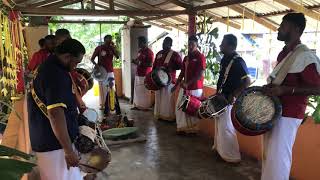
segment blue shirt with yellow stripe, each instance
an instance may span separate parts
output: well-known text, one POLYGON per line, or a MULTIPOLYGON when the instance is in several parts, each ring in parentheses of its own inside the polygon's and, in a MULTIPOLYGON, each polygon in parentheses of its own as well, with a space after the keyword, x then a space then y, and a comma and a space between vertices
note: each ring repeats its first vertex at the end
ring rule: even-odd
MULTIPOLYGON (((37 75, 33 82, 34 91, 40 100, 46 105, 47 109, 50 109, 58 107, 63 107, 65 115, 68 132, 72 143, 78 134, 78 123, 77 121, 78 113, 75 95, 74 96, 72 85, 72 81, 68 71, 65 67, 61 65, 59 61, 57 56, 51 55, 38 69, 37 75)), ((39 108, 32 97, 31 92, 28 95, 28 105, 29 127, 31 144, 33 151, 38 152, 46 152, 60 149, 62 148, 59 142, 55 136, 48 119, 39 108)))

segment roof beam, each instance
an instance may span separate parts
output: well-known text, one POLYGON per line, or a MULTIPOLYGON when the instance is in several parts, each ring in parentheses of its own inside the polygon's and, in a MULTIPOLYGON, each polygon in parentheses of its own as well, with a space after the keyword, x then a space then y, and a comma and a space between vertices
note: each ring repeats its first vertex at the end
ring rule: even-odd
POLYGON ((46 5, 45 5, 41 7, 55 8, 59 8, 70 5, 77 3, 82 2, 82 0, 70 0, 68 1, 62 1, 46 5))
POLYGON ((182 2, 178 0, 170 0, 168 1, 178 6, 182 7, 186 9, 188 9, 192 8, 192 5, 182 2))
MULTIPOLYGON (((148 22, 148 24, 156 26, 167 30, 170 31, 173 29, 168 27, 167 27, 163 25, 161 25, 157 23, 150 21, 146 21, 147 24, 148 22)), ((129 7, 125 6, 121 5, 122 4, 115 3, 115 6, 123 9, 127 9, 129 7)), ((134 16, 129 16, 129 17, 135 19, 140 20, 142 19, 134 16)), ((166 21, 162 21, 162 23, 168 26, 170 26, 166 21)), ((109 8, 103 5, 99 5, 102 8, 108 9, 109 8)), ((97 3, 95 4, 98 5, 97 3)))
MULTIPOLYGON (((140 0, 127 0, 131 2, 137 3, 141 6, 147 9, 158 10, 164 11, 162 10, 164 9, 157 8, 150 5, 140 0)), ((189 22, 179 17, 172 17, 170 18, 180 22, 184 24, 186 24, 189 22)))
POLYGON ((285 0, 274 0, 274 1, 283 5, 295 11, 304 13, 305 15, 310 17, 316 20, 320 20, 319 19, 320 14, 315 12, 315 11, 310 10, 306 10, 306 8, 305 7, 291 1, 285 0))
POLYGON ((109 8, 110 10, 114 10, 114 1, 113 0, 109 0, 109 8))
POLYGON ((42 8, 15 8, 15 10, 21 11, 23 15, 36 16, 44 16, 42 15, 51 16, 61 16, 65 15, 82 16, 117 16, 121 15, 128 16, 152 16, 161 15, 159 16, 166 15, 177 15, 184 14, 188 13, 184 10, 180 11, 180 10, 131 10, 84 10, 64 9, 42 8))
POLYGON ((230 26, 236 29, 241 29, 241 25, 237 24, 238 23, 232 22, 229 18, 229 23, 227 19, 224 19, 210 12, 206 12, 206 15, 209 16, 213 17, 215 20, 219 22, 230 26))
MULTIPOLYGON (((241 14, 243 14, 243 9, 245 8, 244 15, 246 17, 252 19, 256 22, 272 30, 273 31, 277 31, 277 27, 273 24, 275 23, 270 22, 268 19, 260 17, 256 17, 254 12, 249 9, 241 5, 230 5, 229 8, 241 14)), ((224 2, 221 0, 214 0, 217 2, 224 2)))
POLYGON ((65 23, 80 24, 125 24, 128 22, 126 21, 98 21, 82 20, 50 20, 49 23, 56 23, 61 24, 65 23))
POLYGON ((251 2, 256 1, 258 0, 227 0, 225 1, 218 2, 220 1, 218 1, 215 3, 199 6, 193 7, 192 10, 194 11, 198 11, 210 9, 222 7, 238 4, 251 2))
POLYGON ((171 17, 173 15, 166 15, 164 16, 159 16, 144 18, 140 20, 142 21, 148 21, 162 19, 171 17))
POLYGON ((30 8, 39 7, 49 4, 54 3, 58 1, 59 3, 59 0, 44 0, 46 1, 42 1, 35 3, 33 3, 26 6, 28 7, 32 7, 30 8))

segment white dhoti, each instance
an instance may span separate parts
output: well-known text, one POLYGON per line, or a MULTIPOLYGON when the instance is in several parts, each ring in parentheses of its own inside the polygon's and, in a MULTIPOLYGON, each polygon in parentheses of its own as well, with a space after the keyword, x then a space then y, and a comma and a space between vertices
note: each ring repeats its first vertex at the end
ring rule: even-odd
POLYGON ((263 137, 263 154, 262 173, 261 180, 289 180, 290 173, 292 161, 292 150, 295 140, 298 129, 302 121, 301 119, 292 118, 286 117, 282 117, 277 121, 275 122, 274 126, 271 131, 267 132, 263 137))
POLYGON ((41 180, 82 180, 84 176, 82 176, 79 168, 77 167, 70 167, 69 171, 67 168, 67 163, 66 165, 64 150, 62 149, 58 149, 60 150, 56 150, 47 152, 38 152, 36 153, 37 161, 37 165, 38 165, 41 178, 41 180))
POLYGON ((110 78, 114 78, 114 74, 113 72, 109 72, 107 73, 107 77, 104 81, 100 81, 98 82, 99 84, 99 97, 100 107, 104 107, 106 99, 106 95, 108 90, 107 85, 108 87, 108 79, 110 78))
POLYGON ((225 112, 219 117, 215 120, 215 131, 214 144, 213 149, 216 149, 219 154, 225 161, 230 162, 238 162, 242 159, 240 154, 236 131, 232 123, 231 117, 231 113, 232 105, 229 105, 227 108, 226 112, 225 112))
POLYGON ((145 88, 144 82, 145 76, 141 77, 142 76, 135 76, 134 93, 133 104, 134 102, 134 107, 136 107, 140 109, 146 109, 151 108, 152 104, 151 93, 151 91, 145 88))
POLYGON ((175 112, 174 97, 174 93, 171 93, 171 90, 174 85, 175 84, 170 84, 170 85, 163 88, 162 89, 155 92, 155 100, 154 115, 156 119, 160 119, 164 120, 173 121, 175 120, 175 112))
MULTIPOLYGON (((178 107, 182 98, 184 94, 184 89, 181 88, 179 92, 178 99, 176 105, 176 115, 177 131, 180 132, 193 133, 198 132, 198 128, 197 123, 199 120, 199 118, 197 117, 191 116, 187 114, 181 110, 178 109, 178 107)), ((203 90, 202 89, 199 89, 195 90, 190 90, 190 94, 197 97, 201 97, 203 92, 203 90)))

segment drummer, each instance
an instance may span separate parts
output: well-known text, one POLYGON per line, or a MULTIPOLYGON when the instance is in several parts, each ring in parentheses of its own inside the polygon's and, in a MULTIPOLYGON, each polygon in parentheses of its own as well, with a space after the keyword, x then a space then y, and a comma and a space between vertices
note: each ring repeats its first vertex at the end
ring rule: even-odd
POLYGON ((238 55, 236 51, 237 45, 237 38, 232 34, 228 34, 224 36, 224 37, 220 46, 221 53, 224 55, 221 61, 220 68, 220 73, 217 86, 217 91, 227 99, 230 105, 227 107, 227 111, 220 116, 215 122, 215 134, 213 150, 214 148, 223 159, 228 162, 239 162, 241 159, 237 137, 235 128, 233 126, 231 119, 231 111, 233 102, 240 92, 250 85, 250 79, 248 76, 248 70, 245 61, 238 55))
MULTIPOLYGON (((198 49, 198 40, 196 36, 190 36, 188 44, 188 55, 184 58, 182 68, 178 78, 177 82, 171 90, 171 92, 174 92, 180 84, 180 89, 177 102, 180 102, 184 94, 187 93, 200 98, 203 94, 203 88, 204 74, 206 67, 206 61, 205 57, 198 49)), ((177 132, 178 134, 193 133, 197 133, 198 131, 197 123, 198 119, 197 117, 190 116, 181 110, 176 107, 176 112, 177 132)))
POLYGON ((99 82, 100 98, 100 108, 102 111, 105 107, 105 104, 107 92, 108 88, 107 87, 109 83, 109 79, 111 78, 114 85, 113 59, 114 57, 119 58, 119 53, 115 45, 112 41, 112 36, 107 34, 104 38, 104 44, 101 45, 95 48, 95 50, 91 58, 91 62, 95 65, 99 65, 103 67, 107 72, 107 78, 103 81, 99 82), (98 63, 94 62, 96 57, 98 57, 98 63))
POLYGON ((160 90, 155 92, 155 102, 154 115, 156 119, 166 120, 170 121, 174 121, 175 120, 174 101, 174 96, 172 96, 171 89, 174 85, 176 81, 176 70, 177 70, 181 69, 182 65, 182 60, 179 54, 171 49, 172 45, 172 40, 170 37, 166 37, 163 42, 163 50, 159 51, 156 56, 155 61, 153 65, 153 69, 163 67, 167 69, 170 74, 171 78, 171 82, 168 86, 163 88, 160 90), (166 59, 168 59, 168 63, 165 63, 166 59))
POLYGON ((78 114, 75 97, 69 72, 75 68, 78 63, 80 63, 85 53, 85 48, 78 40, 70 39, 62 42, 56 49, 56 53, 52 55, 40 66, 33 84, 34 94, 28 93, 28 109, 30 137, 32 150, 36 152, 37 162, 39 168, 41 179, 52 180, 82 180, 83 178, 78 167, 79 161, 78 153, 74 149, 73 142, 78 133, 78 127, 77 118, 78 114))
POLYGON ((145 110, 151 108, 152 104, 151 93, 144 85, 144 80, 146 75, 152 71, 153 60, 154 58, 154 54, 150 48, 148 48, 147 40, 145 36, 141 36, 139 37, 138 38, 138 45, 140 49, 138 52, 138 56, 137 58, 132 60, 132 64, 133 63, 137 65, 137 69, 135 77, 133 105, 134 105, 133 110, 145 110))
MULTIPOLYGON (((304 50, 299 52, 295 57, 295 62, 300 62, 291 64, 289 71, 285 78, 280 85, 268 85, 264 87, 267 94, 279 97, 282 105, 282 116, 274 125, 273 129, 265 134, 264 135, 264 156, 261 180, 288 180, 289 178, 292 160, 292 149, 298 129, 304 117, 305 112, 309 95, 319 95, 315 90, 320 88, 320 61, 316 54, 306 47, 304 50)), ((285 58, 289 53, 294 52, 302 46, 300 39, 306 25, 306 20, 304 14, 300 13, 289 13, 283 17, 282 22, 278 30, 278 40, 286 42, 283 49, 279 54, 277 60, 279 66, 282 61, 287 61, 293 57, 285 58)), ((272 77, 275 73, 277 68, 275 68, 271 75, 272 77)))

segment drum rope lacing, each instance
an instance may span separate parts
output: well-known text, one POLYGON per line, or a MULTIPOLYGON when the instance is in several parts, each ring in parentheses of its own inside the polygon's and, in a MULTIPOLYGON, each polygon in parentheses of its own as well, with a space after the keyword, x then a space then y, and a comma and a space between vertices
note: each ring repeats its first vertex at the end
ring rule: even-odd
POLYGON ((79 126, 79 130, 80 134, 81 134, 87 137, 94 142, 95 138, 97 134, 96 130, 91 128, 88 126, 79 126))

